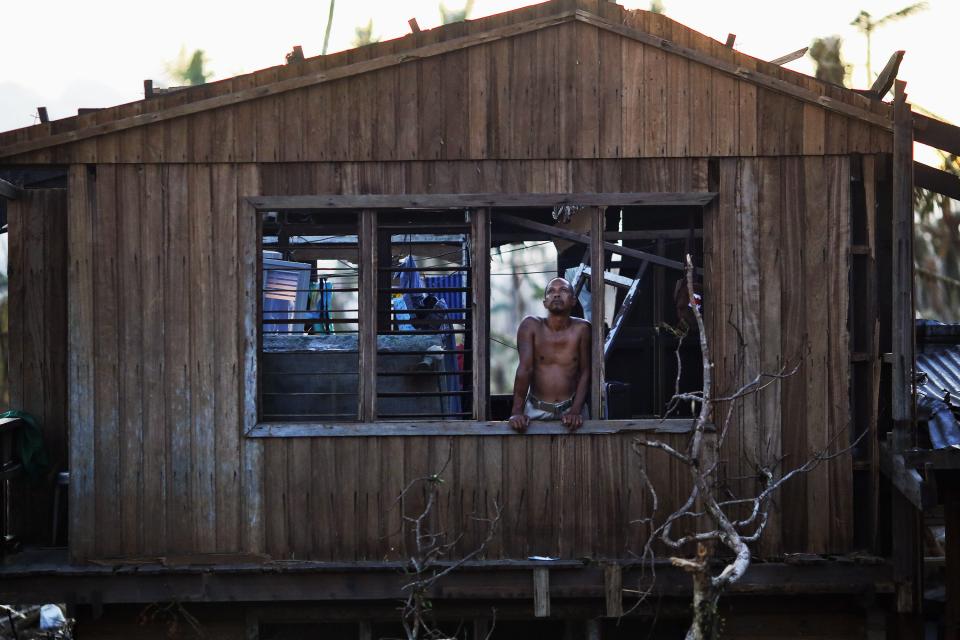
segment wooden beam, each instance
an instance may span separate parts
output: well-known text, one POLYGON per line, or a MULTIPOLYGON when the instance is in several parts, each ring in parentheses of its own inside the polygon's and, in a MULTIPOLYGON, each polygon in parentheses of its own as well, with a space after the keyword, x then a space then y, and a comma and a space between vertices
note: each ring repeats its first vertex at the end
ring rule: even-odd
POLYGON ((535 617, 550 617, 550 580, 549 569, 545 567, 539 567, 533 569, 534 603, 534 613, 535 617))
POLYGON ((783 65, 803 57, 809 49, 809 47, 804 47, 802 48, 774 59, 769 63, 779 66, 783 65))
MULTIPOLYGON (((305 422, 263 422, 257 424, 245 434, 252 438, 275 437, 336 437, 383 436, 508 436, 517 434, 505 421, 454 421, 450 420, 394 421, 379 420, 374 422, 351 422, 327 423, 305 422)), ((577 434, 609 434, 643 432, 669 434, 686 434, 692 430, 692 420, 682 419, 637 418, 620 420, 586 420, 577 434)), ((562 435, 570 433, 559 421, 535 421, 525 433, 529 435, 562 435)))
POLYGON ((737 35, 733 33, 728 33, 724 46, 728 48, 733 48, 735 44, 737 35))
POLYGON ((411 31, 411 33, 416 34, 422 32, 415 17, 408 20, 408 25, 411 31))
MULTIPOLYGON (((375 319, 377 310, 377 211, 366 209, 361 212, 359 247, 359 275, 358 312, 360 318, 375 319)), ((377 322, 359 322, 359 361, 360 419, 364 422, 374 422, 376 418, 376 394, 377 322)))
POLYGON ((471 357, 473 376, 473 419, 480 421, 488 420, 489 400, 489 360, 490 284, 490 217, 488 208, 471 209, 471 276, 472 300, 471 304, 472 342, 472 352, 471 357))
POLYGON ((38 117, 41 124, 49 123, 49 117, 48 112, 46 107, 42 106, 37 108, 38 113, 38 117))
POLYGON ((634 193, 474 193, 452 194, 377 194, 355 195, 289 196, 263 196, 251 198, 250 202, 259 210, 284 210, 388 208, 436 209, 462 209, 476 207, 543 208, 564 205, 595 206, 704 206, 714 199, 717 193, 707 192, 676 193, 672 192, 640 192, 634 193))
MULTIPOLYGON (((519 226, 582 244, 591 245, 591 237, 563 229, 558 226, 547 225, 509 214, 495 213, 495 218, 519 226)), ((601 245, 603 249, 619 255, 632 257, 652 263, 678 270, 683 271, 684 266, 681 262, 662 257, 654 254, 622 246, 601 240, 601 245)), ((702 274, 702 268, 696 271, 702 274)), ((594 257, 591 253, 591 262, 594 257)))
MULTIPOLYGON (((605 331, 605 294, 606 284, 602 278, 592 278, 590 282, 591 304, 591 346, 590 415, 594 420, 603 418, 605 414, 603 410, 603 387, 605 379, 604 347, 605 331)), ((591 269, 601 274, 605 273, 605 244, 603 237, 605 222, 605 209, 599 207, 588 210, 591 216, 590 237, 585 239, 589 242, 591 269)))
MULTIPOLYGON (((634 280, 608 271, 604 271, 604 281, 608 284, 625 289, 629 289, 633 286, 634 280)), ((587 277, 592 277, 592 270, 590 266, 585 266, 583 272, 587 277)))
POLYGON ((945 470, 955 471, 960 470, 960 449, 949 447, 944 449, 929 450, 921 449, 913 449, 905 451, 902 454, 905 464, 909 467, 917 468, 929 465, 934 470, 945 470))
POLYGON ((947 172, 916 161, 913 162, 914 181, 914 186, 923 188, 956 200, 960 200, 960 177, 947 172))
POLYGON ((0 179, 0 196, 9 200, 15 200, 22 196, 23 192, 22 188, 12 183, 2 179, 0 179))
POLYGON ((52 146, 78 141, 105 134, 249 101, 398 65, 408 61, 432 57, 446 53, 496 41, 571 21, 574 17, 573 11, 566 11, 558 14, 492 29, 488 31, 464 36, 334 68, 285 79, 269 84, 193 101, 154 112, 140 114, 57 134, 0 147, 0 157, 7 157, 52 146))
POLYGON ((154 88, 152 79, 143 79, 144 98, 147 99, 154 97, 154 88))
POLYGON ((912 113, 914 136, 914 141, 960 156, 960 127, 917 113, 912 113))
MULTIPOLYGON (((610 241, 621 240, 644 240, 671 239, 687 239, 690 235, 690 229, 652 229, 650 230, 624 231, 622 232, 605 232, 604 239, 610 241)), ((703 229, 695 229, 693 234, 694 238, 703 238, 703 229)))
POLYGON ((729 62, 715 58, 710 55, 675 43, 671 41, 609 20, 582 10, 576 10, 576 19, 621 35, 658 49, 683 57, 746 81, 789 96, 805 102, 818 105, 829 111, 868 122, 888 131, 892 130, 892 119, 874 113, 868 109, 848 104, 802 87, 796 84, 729 62))
POLYGON ((892 201, 892 232, 893 256, 891 337, 893 358, 891 390, 891 417, 894 423, 893 449, 897 452, 909 447, 913 438, 913 389, 912 376, 914 357, 914 344, 913 255, 913 131, 910 106, 907 102, 906 82, 896 80, 895 84, 892 201))
POLYGON ((905 51, 902 50, 894 52, 891 56, 883 69, 869 90, 878 99, 882 99, 890 90, 895 80, 905 53, 905 51))

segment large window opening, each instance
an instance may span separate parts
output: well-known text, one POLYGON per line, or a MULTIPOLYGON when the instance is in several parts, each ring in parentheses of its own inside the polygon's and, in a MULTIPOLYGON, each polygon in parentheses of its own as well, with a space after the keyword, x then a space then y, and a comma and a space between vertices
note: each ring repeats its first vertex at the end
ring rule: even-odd
POLYGON ((698 266, 694 293, 709 300, 709 292, 702 292, 703 206, 698 203, 680 207, 672 201, 668 206, 524 205, 360 208, 343 206, 290 208, 258 206, 260 230, 258 345, 256 387, 257 423, 275 430, 287 425, 314 425, 318 430, 293 430, 298 434, 344 432, 344 425, 406 433, 426 423, 456 430, 459 423, 479 422, 491 426, 510 417, 517 364, 517 328, 526 315, 545 317, 544 290, 551 278, 564 277, 572 284, 577 302, 572 315, 591 322, 589 418, 593 419, 632 420, 690 417, 690 404, 670 405, 673 392, 702 388, 699 343, 681 263, 689 252, 698 266))

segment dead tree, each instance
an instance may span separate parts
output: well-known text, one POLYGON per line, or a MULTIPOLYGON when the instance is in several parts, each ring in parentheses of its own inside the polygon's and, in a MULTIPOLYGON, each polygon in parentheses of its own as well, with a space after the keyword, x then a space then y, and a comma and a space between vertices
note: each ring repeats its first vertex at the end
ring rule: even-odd
MULTIPOLYGON (((838 452, 828 453, 839 432, 826 447, 801 464, 777 478, 776 471, 782 460, 757 461, 756 476, 763 488, 752 497, 723 499, 719 497, 719 462, 724 442, 738 401, 796 373, 800 365, 774 373, 760 373, 727 397, 713 397, 713 362, 698 301, 691 295, 690 304, 699 332, 703 373, 703 391, 679 392, 680 369, 679 346, 677 353, 677 385, 667 412, 686 402, 699 407, 690 439, 685 450, 678 450, 663 442, 635 439, 632 447, 639 454, 646 449, 657 449, 674 458, 685 467, 692 481, 692 489, 681 507, 657 522, 658 496, 646 473, 640 473, 652 499, 652 515, 639 521, 649 524, 651 530, 643 549, 642 558, 654 573, 650 586, 640 596, 640 603, 653 591, 655 578, 655 545, 662 544, 679 555, 670 558, 672 564, 690 572, 693 580, 693 619, 686 635, 687 640, 703 640, 718 636, 719 620, 716 606, 724 591, 743 576, 751 562, 750 544, 759 540, 767 523, 771 498, 781 486, 795 476, 811 471, 821 462, 848 453, 860 439, 838 452), (727 409, 723 420, 714 431, 711 424, 718 403, 727 403, 727 409), (677 537, 673 532, 674 525, 681 521, 692 523, 694 531, 677 537), (684 548, 695 543, 697 551, 693 559, 678 557, 684 548), (716 562, 715 545, 720 545, 733 555, 716 562), (708 438, 715 438, 712 452, 708 452, 708 438)), ((687 292, 694 291, 692 259, 686 255, 687 292)))
MULTIPOLYGON (((446 576, 460 568, 465 563, 482 554, 493 537, 498 527, 502 511, 501 507, 494 501, 492 517, 471 516, 475 520, 486 523, 486 536, 477 547, 454 560, 449 559, 451 553, 463 538, 463 534, 450 534, 434 524, 434 512, 444 480, 443 474, 451 458, 451 450, 440 470, 432 474, 414 479, 403 490, 396 501, 401 511, 403 527, 412 537, 413 547, 403 570, 411 580, 402 587, 405 595, 401 608, 401 620, 407 640, 444 640, 457 637, 458 633, 447 635, 436 626, 430 595, 436 584, 446 576), (425 495, 424 507, 415 514, 408 514, 405 508, 407 495, 422 490, 425 495)), ((495 624, 495 611, 493 611, 494 623, 490 627, 485 640, 492 634, 495 624)))

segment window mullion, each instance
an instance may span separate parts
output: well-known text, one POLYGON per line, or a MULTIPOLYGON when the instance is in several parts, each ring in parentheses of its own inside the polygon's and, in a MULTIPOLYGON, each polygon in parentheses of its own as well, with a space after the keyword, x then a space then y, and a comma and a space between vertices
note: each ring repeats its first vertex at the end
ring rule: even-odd
POLYGON ((604 345, 605 283, 605 253, 603 243, 605 215, 604 209, 600 207, 590 208, 591 222, 590 245, 591 279, 591 372, 590 395, 591 417, 596 420, 602 418, 602 406, 604 375, 604 358, 603 349, 604 345))
POLYGON ((471 274, 472 312, 469 320, 472 325, 472 375, 473 419, 483 421, 488 420, 489 394, 489 332, 490 310, 489 297, 490 285, 490 213, 488 208, 471 209, 471 274))
POLYGON ((359 236, 359 292, 358 296, 359 364, 360 416, 362 422, 373 422, 376 418, 376 400, 377 312, 377 214, 375 210, 366 209, 361 212, 359 236))

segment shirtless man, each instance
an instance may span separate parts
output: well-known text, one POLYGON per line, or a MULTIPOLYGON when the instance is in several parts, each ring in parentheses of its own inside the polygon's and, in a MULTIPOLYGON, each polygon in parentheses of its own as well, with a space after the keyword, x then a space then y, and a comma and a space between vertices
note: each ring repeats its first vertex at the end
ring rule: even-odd
POLYGON ((528 316, 519 325, 517 339, 519 360, 514 387, 514 400, 509 424, 515 431, 524 432, 532 420, 559 420, 571 431, 582 426, 590 378, 591 335, 589 322, 569 316, 576 303, 572 285, 562 277, 549 282, 542 302, 549 313, 547 318, 528 316))

